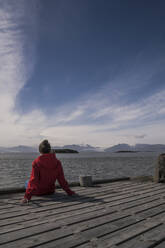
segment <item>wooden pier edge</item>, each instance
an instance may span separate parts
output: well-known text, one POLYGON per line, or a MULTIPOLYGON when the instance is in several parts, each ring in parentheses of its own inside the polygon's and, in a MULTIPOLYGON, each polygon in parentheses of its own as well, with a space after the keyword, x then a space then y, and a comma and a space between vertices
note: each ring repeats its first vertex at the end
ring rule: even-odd
MULTIPOLYGON (((153 181, 153 177, 151 176, 139 176, 137 177, 124 177, 118 178, 104 179, 100 179, 94 180, 92 181, 93 185, 98 184, 111 183, 121 181, 127 181, 127 180, 143 182, 153 181)), ((12 188, 8 188, 0 189, 0 195, 3 194, 21 193, 25 192, 25 187, 21 187, 19 188, 14 187, 12 188)), ((78 182, 71 182, 70 181, 69 186, 72 187, 80 186, 80 183, 78 182)), ((62 188, 58 185, 56 185, 56 188, 62 188)))

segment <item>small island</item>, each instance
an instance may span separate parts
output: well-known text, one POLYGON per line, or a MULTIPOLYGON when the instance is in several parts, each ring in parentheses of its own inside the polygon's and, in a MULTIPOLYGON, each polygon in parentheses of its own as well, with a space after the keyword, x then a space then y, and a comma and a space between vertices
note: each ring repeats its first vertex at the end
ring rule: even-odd
POLYGON ((52 149, 52 152, 57 153, 78 153, 78 151, 71 149, 52 149))
POLYGON ((137 153, 139 151, 133 151, 129 150, 131 151, 124 150, 120 150, 122 151, 117 151, 114 153, 137 153))

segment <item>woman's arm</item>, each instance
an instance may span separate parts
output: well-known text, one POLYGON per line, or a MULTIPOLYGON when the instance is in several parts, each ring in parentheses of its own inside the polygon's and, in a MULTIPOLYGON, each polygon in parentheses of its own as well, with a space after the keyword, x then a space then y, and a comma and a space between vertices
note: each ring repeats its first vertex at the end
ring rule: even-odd
POLYGON ((39 169, 36 163, 34 161, 32 164, 32 169, 31 176, 29 181, 28 186, 26 190, 26 192, 24 196, 24 199, 27 199, 29 201, 31 198, 33 194, 37 189, 39 184, 39 180, 40 176, 39 169))
POLYGON ((63 189, 68 195, 72 195, 76 193, 70 189, 68 183, 65 178, 62 166, 60 161, 58 159, 58 174, 57 179, 60 185, 63 189))

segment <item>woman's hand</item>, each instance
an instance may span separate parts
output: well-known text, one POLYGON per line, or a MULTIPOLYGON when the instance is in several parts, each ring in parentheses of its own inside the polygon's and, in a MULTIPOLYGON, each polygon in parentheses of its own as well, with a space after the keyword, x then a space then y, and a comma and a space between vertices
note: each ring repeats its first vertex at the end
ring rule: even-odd
POLYGON ((25 198, 24 197, 21 201, 21 204, 28 204, 29 202, 29 200, 25 198))
POLYGON ((73 191, 71 190, 70 190, 69 189, 68 196, 72 196, 77 194, 73 191))

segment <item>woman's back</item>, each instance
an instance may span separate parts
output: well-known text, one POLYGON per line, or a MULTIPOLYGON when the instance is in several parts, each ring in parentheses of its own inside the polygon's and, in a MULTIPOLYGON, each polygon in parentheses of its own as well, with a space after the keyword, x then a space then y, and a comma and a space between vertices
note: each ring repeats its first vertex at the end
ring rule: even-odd
POLYGON ((57 179, 61 187, 65 190, 68 195, 72 195, 75 193, 71 190, 70 190, 69 186, 64 176, 63 168, 62 167, 61 163, 56 157, 54 153, 51 153, 51 147, 48 141, 44 140, 39 146, 39 150, 41 154, 40 156, 33 161, 32 166, 32 170, 31 175, 24 197, 23 202, 26 202, 31 199, 32 195, 39 195, 50 194, 54 193, 55 189, 55 183, 56 179, 57 179))
POLYGON ((34 161, 32 165, 37 167, 39 171, 39 187, 42 188, 48 188, 54 184, 58 176, 60 167, 60 164, 55 155, 56 154, 49 153, 48 154, 44 154, 40 156, 36 159, 34 161))

